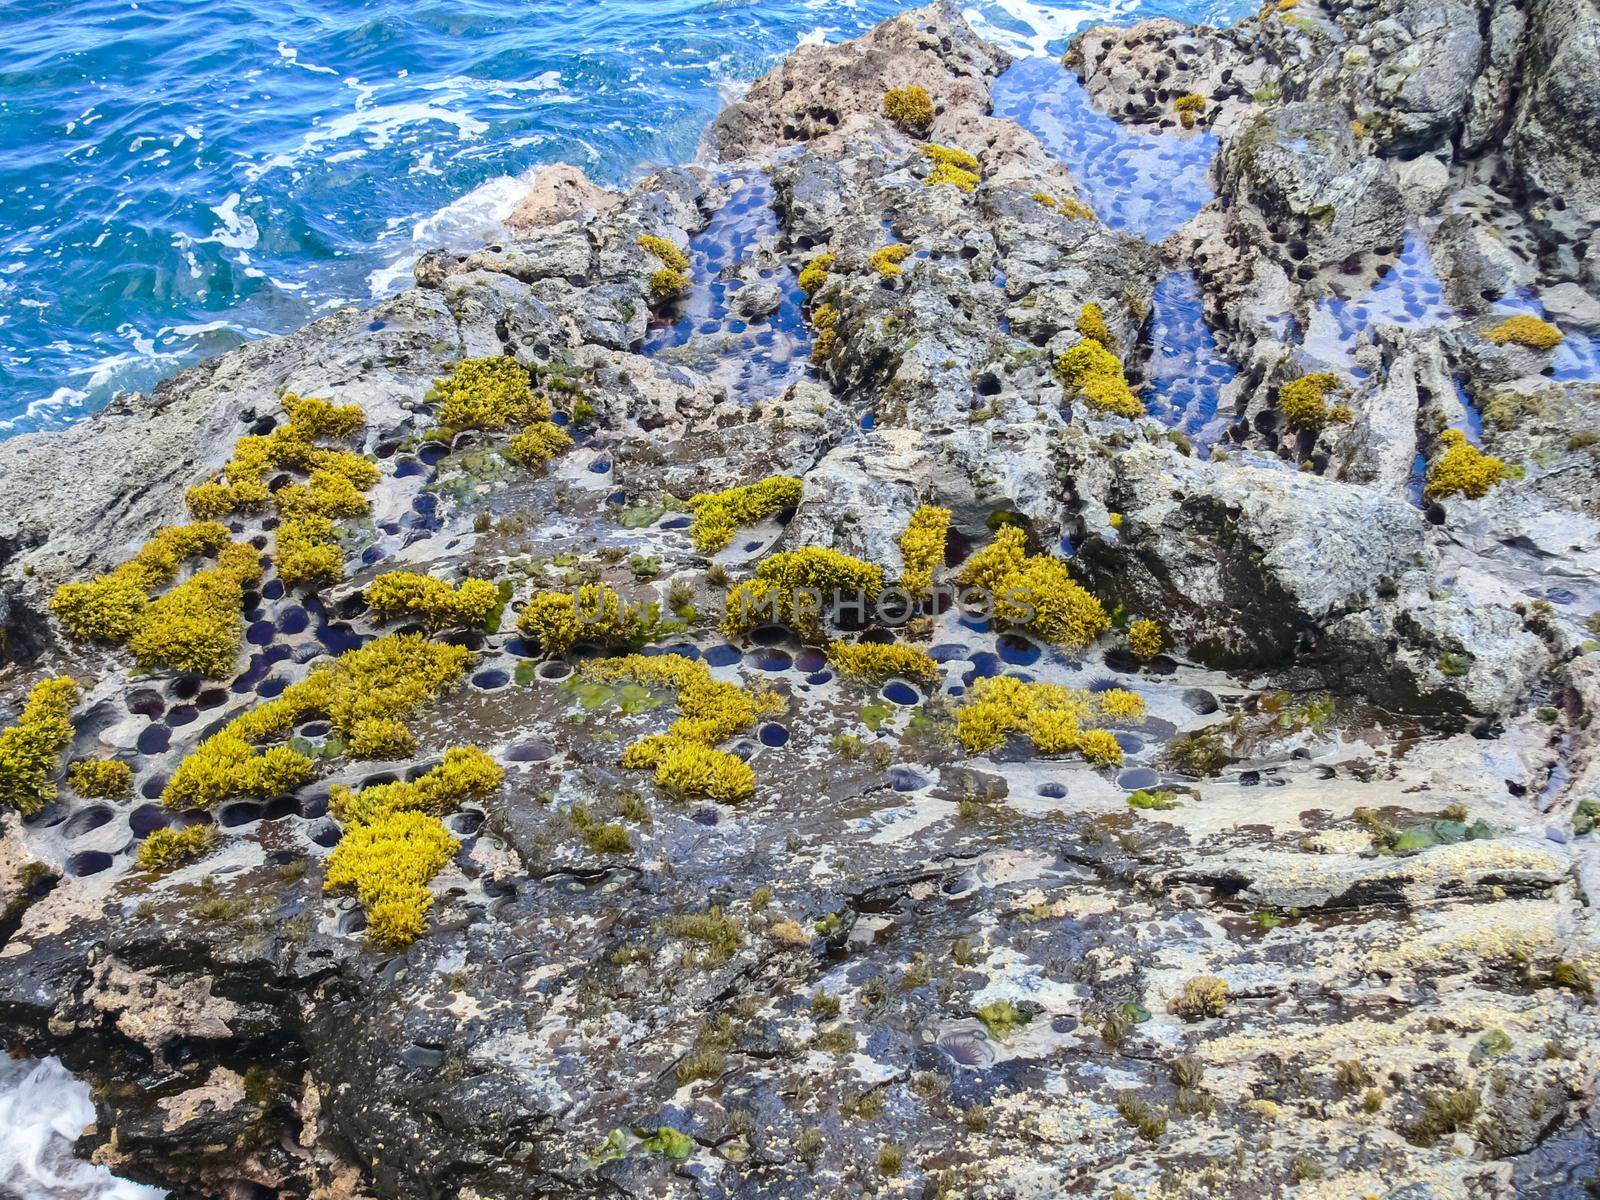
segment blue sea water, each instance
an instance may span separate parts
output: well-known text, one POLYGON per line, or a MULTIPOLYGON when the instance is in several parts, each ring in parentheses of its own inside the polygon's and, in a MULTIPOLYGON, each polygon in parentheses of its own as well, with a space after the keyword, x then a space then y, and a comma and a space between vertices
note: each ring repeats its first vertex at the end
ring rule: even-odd
MULTIPOLYGON (((0 51, 0 435, 61 425, 105 404, 117 391, 143 389, 183 365, 251 338, 295 328, 331 307, 370 300, 404 285, 417 252, 433 245, 474 243, 514 204, 529 169, 558 160, 577 164, 604 183, 625 184, 652 164, 692 161, 705 125, 732 95, 802 41, 843 40, 907 6, 892 0, 283 0, 6 0, 0 51)), ((1250 7, 1239 0, 1109 0, 1101 6, 1057 0, 979 0, 965 11, 982 32, 1018 53, 1058 54, 1076 29, 1098 21, 1128 22, 1156 15, 1225 22, 1250 7)))

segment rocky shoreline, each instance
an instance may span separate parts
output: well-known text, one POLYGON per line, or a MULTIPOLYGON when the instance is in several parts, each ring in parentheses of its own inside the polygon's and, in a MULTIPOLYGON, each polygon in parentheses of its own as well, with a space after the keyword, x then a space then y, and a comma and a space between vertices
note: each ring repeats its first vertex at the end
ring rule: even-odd
POLYGON ((1600 937, 1600 437, 1600 16, 1581 0, 1381 0, 1338 7, 1284 0, 1226 31, 1159 20, 1081 32, 1062 63, 1010 59, 943 2, 903 14, 850 44, 801 47, 712 124, 703 161, 610 193, 565 168, 543 177, 495 246, 423 258, 412 290, 214 358, 65 431, 0 442, 0 615, 6 671, 0 826, 0 1037, 14 1054, 55 1055, 92 1086, 97 1118, 79 1150, 123 1175, 189 1196, 1589 1196, 1597 1185, 1600 937), (858 582, 1024 580, 1039 607, 990 619, 929 602, 906 625, 723 620, 730 596, 846 576, 858 582), (655 602, 632 624, 571 629, 558 597, 582 588, 655 602), (80 683, 59 746, 49 743, 35 683, 68 674, 80 683), (372 885, 356 855, 396 818, 414 832, 372 885), (214 521, 168 563, 150 549, 157 529, 214 521), (462 586, 383 600, 401 571, 462 586), (204 568, 219 539, 256 547, 241 567, 204 568), (57 589, 111 576, 74 608, 57 589), (423 839, 446 848, 413 878, 423 839))

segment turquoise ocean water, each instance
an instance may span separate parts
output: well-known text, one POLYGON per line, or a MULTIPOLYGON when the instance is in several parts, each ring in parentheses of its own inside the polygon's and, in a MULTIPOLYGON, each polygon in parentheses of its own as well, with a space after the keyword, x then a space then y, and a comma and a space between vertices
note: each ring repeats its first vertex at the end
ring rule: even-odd
MULTIPOLYGON (((528 171, 542 163, 573 162, 607 184, 626 184, 651 165, 692 161, 705 124, 730 97, 802 41, 843 40, 907 6, 890 0, 293 0, 268 5, 227 0, 9 0, 0 47, 0 435, 65 424, 106 403, 117 391, 143 389, 185 364, 248 339, 295 328, 333 305, 366 301, 404 285, 419 249, 473 242, 516 201, 528 171)), ((1099 7, 1039 0, 982 0, 965 10, 982 32, 1018 53, 1060 53, 1072 31, 1091 23, 1166 15, 1218 21, 1241 15, 1239 0, 1118 0, 1099 7)))

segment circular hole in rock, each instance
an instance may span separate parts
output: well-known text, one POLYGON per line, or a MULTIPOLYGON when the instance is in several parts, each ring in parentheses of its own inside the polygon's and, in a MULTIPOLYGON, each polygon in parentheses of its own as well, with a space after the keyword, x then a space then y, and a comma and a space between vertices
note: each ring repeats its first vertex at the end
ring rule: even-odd
POLYGON ((449 822, 449 826, 452 832, 459 836, 464 837, 470 836, 476 833, 484 823, 485 817, 483 813, 472 810, 463 810, 452 817, 449 822))
POLYGON ((927 781, 920 774, 908 768, 896 767, 889 772, 892 790, 899 792, 911 792, 927 785, 927 781))
POLYGON ((266 803, 261 819, 269 821, 281 819, 285 817, 302 815, 300 800, 292 795, 286 795, 274 799, 266 803))
POLYGON ((182 700, 193 700, 198 694, 203 683, 199 676, 189 675, 176 677, 171 683, 169 689, 172 696, 182 700))
POLYGON ((63 828, 63 836, 70 838, 79 837, 110 822, 115 817, 115 810, 106 805, 94 805, 75 812, 66 822, 63 828))
POLYGON ((314 844, 326 848, 331 848, 338 844, 341 834, 339 827, 331 822, 324 821, 314 826, 307 832, 314 844))
POLYGON ((789 631, 781 625, 768 625, 757 627, 750 635, 750 639, 756 646, 774 646, 782 643, 789 638, 789 631))
POLYGON ((195 704, 198 709, 206 710, 220 706, 226 702, 228 693, 220 687, 212 687, 201 691, 195 699, 195 704))
POLYGON ((1131 733, 1119 731, 1114 733, 1115 740, 1126 756, 1136 755, 1143 749, 1145 744, 1143 738, 1131 733))
POLYGON ((140 753, 149 755, 162 753, 166 751, 170 744, 170 730, 163 726, 157 725, 150 725, 140 734, 136 744, 140 753))
POLYGON ((895 704, 903 706, 913 706, 920 702, 921 696, 917 688, 908 681, 897 679, 892 679, 883 686, 880 693, 883 698, 895 704))
POLYGON ((1062 799, 1066 797, 1067 793, 1065 786, 1057 782, 1048 782, 1039 786, 1037 790, 1040 797, 1055 799, 1062 799))
POLYGON ((731 645, 724 644, 709 648, 704 653, 704 660, 709 666, 716 667, 730 666, 739 662, 743 657, 742 653, 738 648, 731 645))
POLYGON ((1124 771, 1117 779, 1117 785, 1127 791, 1146 790, 1156 786, 1161 779, 1159 773, 1153 769, 1140 767, 1124 771))
POLYGON ((471 679, 473 685, 484 690, 494 690, 505 687, 509 682, 510 677, 505 671, 497 669, 488 669, 474 674, 471 679))
POLYGON ((1199 715, 1209 715, 1218 711, 1219 705, 1215 695, 1204 689, 1192 688, 1184 691, 1182 695, 1182 702, 1190 711, 1199 715))
POLYGON ((559 682, 572 676, 574 672, 572 664, 562 660, 551 660, 539 664, 535 669, 536 678, 549 682, 559 682))
POLYGON ((793 664, 793 657, 785 651, 772 647, 764 647, 753 651, 747 656, 747 660, 753 668, 767 672, 781 672, 789 669, 793 664))
POLYGON ((790 736, 789 731, 781 725, 774 723, 769 723, 762 726, 758 733, 758 739, 762 745, 770 747, 780 747, 786 744, 790 736))
POLYGON ((138 688, 129 692, 127 698, 127 706, 130 712, 153 719, 161 718, 165 711, 165 702, 160 693, 152 688, 138 688))
POLYGON ((164 774, 156 774, 145 780, 140 789, 140 794, 148 799, 158 799, 166 787, 169 778, 164 774))
POLYGON ((199 709, 192 705, 178 705, 169 710, 166 719, 166 723, 169 728, 178 728, 192 723, 198 718, 199 709))
POLYGON ((507 761, 516 762, 536 762, 543 761, 551 757, 554 749, 547 743, 542 741, 532 741, 511 747, 504 756, 507 761))
POLYGON ((224 828, 236 828, 262 819, 265 806, 255 803, 242 802, 223 806, 218 813, 218 822, 224 828))
POLYGON ((87 877, 103 872, 112 866, 113 859, 110 854, 99 851, 84 851, 69 857, 64 865, 66 873, 75 877, 87 877))
POLYGON ((157 804, 146 804, 138 807, 129 816, 129 827, 134 835, 142 838, 159 829, 166 828, 170 822, 170 814, 164 806, 157 804))
POLYGON ((1029 639, 1018 634, 1009 633, 1000 635, 996 642, 1000 659, 1007 664, 1021 666, 1031 665, 1039 659, 1042 652, 1040 647, 1029 639))

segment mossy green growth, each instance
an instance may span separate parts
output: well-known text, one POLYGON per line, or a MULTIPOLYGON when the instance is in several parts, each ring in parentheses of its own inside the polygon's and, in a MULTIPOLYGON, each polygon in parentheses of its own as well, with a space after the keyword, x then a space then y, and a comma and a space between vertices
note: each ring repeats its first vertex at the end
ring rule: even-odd
POLYGON ((625 750, 620 764, 628 769, 654 769, 657 786, 670 795, 682 797, 707 797, 729 803, 748 799, 755 791, 755 772, 739 757, 716 748, 718 744, 753 727, 763 716, 776 712, 782 705, 772 694, 752 692, 733 683, 715 679, 705 663, 674 654, 649 656, 637 655, 591 661, 584 666, 585 678, 608 683, 624 682, 675 689, 679 717, 665 732, 642 739, 625 750))
POLYGON ((998 1041, 1005 1042, 1029 1023, 1032 1017, 1017 1008, 1010 999, 1002 999, 985 1004, 976 1010, 976 1015, 983 1024, 990 1037, 998 1041))
POLYGON ((869 257, 869 266, 883 278, 891 278, 899 276, 903 273, 902 263, 915 252, 911 245, 895 244, 882 247, 869 257))
POLYGON ((1057 359, 1055 369, 1064 386, 1074 388, 1089 407, 1097 411, 1132 419, 1145 415, 1145 407, 1133 393, 1124 376, 1120 360, 1100 341, 1091 337, 1085 337, 1057 359))
POLYGON ((114 798, 126 795, 131 791, 133 772, 128 763, 113 759, 86 759, 76 761, 68 767, 67 782, 81 796, 87 798, 114 798))
POLYGON ((1472 499, 1483 498, 1498 482, 1515 476, 1515 470, 1496 457, 1484 454, 1469 442, 1462 431, 1453 429, 1444 432, 1438 440, 1443 452, 1430 465, 1427 472, 1424 492, 1425 498, 1431 501, 1454 495, 1462 495, 1472 499))
POLYGON ((1128 795, 1127 802, 1130 808, 1140 810, 1166 811, 1180 807, 1175 798, 1175 793, 1170 790, 1160 790, 1154 791, 1138 790, 1128 795))
POLYGON ((900 585, 915 596, 931 593, 934 572, 944 564, 951 514, 949 509, 923 504, 914 513, 899 541, 904 567, 900 585))
POLYGON ((912 136, 924 136, 930 128, 935 116, 935 107, 927 91, 919 84, 912 84, 907 86, 888 89, 884 94, 882 108, 884 115, 912 136))
POLYGON ((399 757, 412 752, 415 741, 403 721, 423 705, 437 698, 459 681, 470 655, 464 647, 436 644, 417 634, 397 634, 379 638, 313 670, 305 680, 291 685, 277 698, 239 716, 203 742, 181 762, 161 795, 164 805, 176 808, 207 807, 237 794, 266 798, 308 783, 315 775, 314 763, 306 756, 282 744, 259 751, 253 743, 287 735, 295 726, 315 718, 328 719, 351 759, 399 757))
POLYGON ((925 181, 926 186, 951 185, 966 193, 973 192, 982 179, 978 161, 972 154, 962 149, 932 144, 922 146, 922 152, 935 165, 925 181))
POLYGON ((693 947, 686 956, 687 965, 702 967, 722 965, 731 959, 743 944, 744 930, 737 920, 725 914, 721 906, 713 906, 704 912, 671 917, 666 923, 667 932, 678 939, 692 943, 693 947))
POLYGON ((182 829, 164 828, 151 832, 141 844, 136 858, 137 866, 148 871, 164 871, 199 859, 210 853, 219 842, 219 835, 214 826, 203 824, 197 824, 182 829))
POLYGON ((1075 648, 1088 645, 1111 628, 1111 621, 1100 602, 1071 578, 1064 563, 1052 556, 1027 554, 1025 532, 1014 526, 1002 526, 991 544, 971 557, 956 579, 962 587, 988 593, 996 621, 1006 625, 1029 629, 1050 642, 1075 648))
POLYGON ((713 553, 728 546, 739 528, 755 524, 767 517, 799 503, 803 492, 801 479, 785 476, 772 476, 750 485, 692 496, 687 502, 692 512, 690 534, 697 550, 703 554, 713 553))
POLYGON ((610 586, 602 583, 584 585, 573 591, 549 591, 534 596, 518 616, 517 629, 525 636, 536 640, 546 655, 563 654, 580 640, 610 647, 635 647, 643 644, 660 622, 646 607, 630 603, 610 586))
POLYGON ((1329 422, 1331 416, 1327 403, 1327 396, 1340 390, 1342 385, 1336 375, 1324 371, 1306 375, 1285 383, 1279 388, 1279 406, 1290 423, 1298 428, 1319 429, 1329 422))
POLYGON ((1042 755, 1075 753, 1096 766, 1121 765, 1124 755, 1114 736, 1095 723, 1107 716, 1107 701, 1121 713, 1143 712, 1143 701, 1136 694, 1117 689, 1096 693, 1048 683, 1029 683, 1007 675, 978 679, 956 714, 955 738, 968 753, 986 753, 1002 746, 1013 733, 1026 737, 1042 755))
POLYGON ((25 816, 38 812, 55 798, 57 792, 49 777, 59 766, 60 755, 72 740, 71 712, 80 697, 80 686, 74 678, 63 676, 39 681, 31 688, 17 723, 0 732, 0 804, 17 810, 25 816))
POLYGON ((869 682, 880 683, 894 676, 903 676, 919 680, 930 685, 937 683, 940 676, 939 665, 925 652, 914 647, 895 644, 857 643, 853 644, 835 641, 828 645, 828 656, 842 676, 869 682))
POLYGON ((418 621, 431 630, 482 626, 500 602, 499 588, 491 581, 469 577, 456 587, 436 577, 406 571, 389 571, 377 577, 365 590, 364 595, 370 611, 381 619, 401 618, 418 621))
POLYGON ((1169 1001, 1168 1011, 1186 1021, 1198 1021, 1203 1019, 1219 1017, 1225 1012, 1229 997, 1229 986, 1225 980, 1215 976, 1201 975, 1188 979, 1180 992, 1169 1001))
POLYGON ((756 576, 733 589, 726 598, 723 631, 728 637, 739 637, 760 624, 771 622, 786 624, 812 639, 822 637, 822 617, 835 595, 846 601, 867 604, 876 599, 885 587, 882 568, 827 548, 813 546, 767 557, 757 568, 756 576))
POLYGON ((1564 335, 1558 327, 1537 317, 1525 314, 1519 314, 1509 318, 1483 335, 1486 340, 1497 345, 1514 344, 1536 350, 1547 351, 1552 349, 1564 340, 1564 335))
POLYGON ((826 282, 832 266, 837 256, 832 252, 825 252, 815 256, 808 261, 798 275, 798 285, 803 294, 809 297, 815 294, 826 282))

